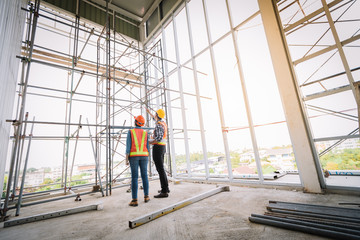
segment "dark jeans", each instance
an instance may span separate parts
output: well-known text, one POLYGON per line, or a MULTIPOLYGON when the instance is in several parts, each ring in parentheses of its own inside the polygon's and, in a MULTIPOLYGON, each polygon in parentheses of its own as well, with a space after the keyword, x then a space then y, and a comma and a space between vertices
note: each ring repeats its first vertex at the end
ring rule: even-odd
POLYGON ((139 157, 130 157, 129 162, 130 162, 131 174, 132 178, 131 183, 132 197, 133 199, 137 199, 138 184, 138 169, 140 165, 140 170, 143 186, 144 192, 144 196, 148 196, 149 194, 149 185, 147 173, 148 157, 143 157, 137 156, 139 157))
POLYGON ((166 193, 169 191, 168 184, 167 176, 164 167, 164 157, 166 150, 166 146, 164 145, 153 145, 153 153, 152 151, 153 158, 154 164, 155 162, 156 169, 159 175, 161 187, 161 192, 166 193))

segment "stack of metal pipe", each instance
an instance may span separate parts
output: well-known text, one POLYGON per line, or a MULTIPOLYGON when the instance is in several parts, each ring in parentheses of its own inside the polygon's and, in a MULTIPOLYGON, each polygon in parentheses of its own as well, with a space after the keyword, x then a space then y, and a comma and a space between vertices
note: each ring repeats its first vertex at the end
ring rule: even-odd
POLYGON ((360 209, 328 206, 304 204, 298 203, 273 201, 269 201, 267 208, 268 212, 265 212, 263 215, 259 214, 253 214, 248 218, 251 222, 263 224, 311 234, 337 239, 360 239, 360 209))

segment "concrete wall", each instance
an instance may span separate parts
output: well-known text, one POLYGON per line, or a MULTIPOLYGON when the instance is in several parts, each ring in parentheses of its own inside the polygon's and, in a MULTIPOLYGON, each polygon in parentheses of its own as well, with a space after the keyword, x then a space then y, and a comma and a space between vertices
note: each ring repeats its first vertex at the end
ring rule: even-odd
POLYGON ((21 42, 24 30, 25 22, 25 12, 21 10, 21 7, 26 7, 26 1, 22 0, 1 0, 0 3, 0 76, 0 185, 2 190, 3 185, 6 161, 9 142, 9 135, 11 127, 11 123, 5 123, 6 119, 11 119, 13 111, 16 90, 16 86, 20 61, 20 60, 15 57, 20 54, 21 42))

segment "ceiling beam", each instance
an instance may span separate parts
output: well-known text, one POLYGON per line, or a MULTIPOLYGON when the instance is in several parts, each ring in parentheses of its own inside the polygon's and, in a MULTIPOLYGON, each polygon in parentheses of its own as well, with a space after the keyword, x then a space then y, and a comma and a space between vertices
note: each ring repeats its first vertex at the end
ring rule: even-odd
MULTIPOLYGON (((119 13, 136 21, 141 22, 143 21, 143 18, 140 17, 124 9, 114 5, 110 2, 108 4, 109 9, 113 10, 119 13)), ((104 0, 88 0, 90 1, 98 4, 104 7, 106 7, 106 1, 104 0)))

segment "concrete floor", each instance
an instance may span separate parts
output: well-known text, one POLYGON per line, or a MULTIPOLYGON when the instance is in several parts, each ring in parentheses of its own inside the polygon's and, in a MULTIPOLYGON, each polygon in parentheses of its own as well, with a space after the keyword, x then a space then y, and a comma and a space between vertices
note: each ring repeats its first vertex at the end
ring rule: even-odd
POLYGON ((0 228, 0 239, 122 239, 215 239, 327 239, 318 236, 257 224, 249 222, 248 217, 253 213, 261 214, 266 210, 266 206, 269 200, 273 200, 336 206, 340 202, 359 202, 359 195, 348 195, 328 194, 324 195, 318 194, 305 194, 298 191, 230 186, 230 192, 223 192, 183 208, 133 229, 128 228, 128 221, 178 202, 217 187, 213 184, 190 183, 182 181, 179 185, 170 184, 171 193, 169 198, 159 199, 153 198, 159 188, 159 181, 150 181, 150 191, 151 201, 144 204, 142 190, 139 190, 139 207, 129 207, 128 203, 131 199, 131 194, 126 192, 127 188, 121 188, 113 190, 113 195, 109 197, 101 197, 100 193, 83 196, 81 202, 75 202, 74 198, 34 206, 22 208, 21 217, 50 212, 95 203, 102 201, 104 208, 100 211, 92 211, 5 228, 0 228))

